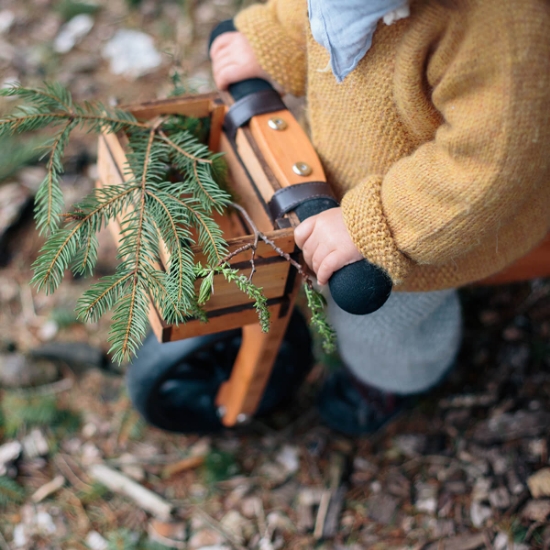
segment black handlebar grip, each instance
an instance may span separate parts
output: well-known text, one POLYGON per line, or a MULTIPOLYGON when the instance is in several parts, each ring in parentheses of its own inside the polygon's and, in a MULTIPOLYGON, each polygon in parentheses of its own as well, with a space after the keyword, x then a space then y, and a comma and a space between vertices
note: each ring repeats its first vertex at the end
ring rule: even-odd
MULTIPOLYGON (((374 312, 384 304, 390 295, 392 288, 392 282, 389 276, 379 267, 364 260, 343 267, 332 275, 329 281, 330 292, 336 304, 345 311, 352 314, 362 315, 374 312)), ((236 101, 252 93, 274 88, 268 82, 262 79, 255 78, 246 80, 230 85, 228 90, 232 97, 236 101)), ((309 200, 301 204, 294 210, 300 221, 324 211, 338 206, 336 201, 324 198, 309 200)), ((218 24, 211 33, 209 43, 209 50, 214 39, 226 32, 237 31, 232 20, 227 20, 218 24)))
MULTIPOLYGON (((392 281, 385 271, 366 260, 360 260, 344 267, 335 272, 329 280, 329 287, 332 297, 337 305, 346 312, 357 315, 363 315, 371 313, 382 307, 389 297, 392 289, 392 281)), ((294 210, 300 221, 324 211, 338 206, 337 202, 330 199, 312 199, 300 205, 294 210)))

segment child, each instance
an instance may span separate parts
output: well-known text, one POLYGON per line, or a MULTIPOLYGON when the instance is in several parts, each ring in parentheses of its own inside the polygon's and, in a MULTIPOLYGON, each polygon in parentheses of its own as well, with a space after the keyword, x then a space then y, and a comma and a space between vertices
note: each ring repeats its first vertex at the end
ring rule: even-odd
POLYGON ((306 95, 312 141, 325 167, 328 180, 341 200, 341 206, 305 220, 295 231, 296 242, 322 285, 334 271, 363 257, 385 269, 394 283, 394 292, 383 309, 364 317, 349 315, 330 302, 329 315, 337 331, 341 355, 347 368, 332 376, 321 392, 321 415, 329 425, 353 436, 375 430, 394 414, 406 396, 428 390, 442 378, 453 363, 460 342, 460 311, 455 288, 495 273, 526 252, 545 236, 550 227, 550 7, 548 0, 410 0, 270 0, 266 4, 250 6, 234 19, 238 31, 216 38, 210 50, 215 81, 222 90, 231 83, 255 76, 269 78, 292 95, 306 95))

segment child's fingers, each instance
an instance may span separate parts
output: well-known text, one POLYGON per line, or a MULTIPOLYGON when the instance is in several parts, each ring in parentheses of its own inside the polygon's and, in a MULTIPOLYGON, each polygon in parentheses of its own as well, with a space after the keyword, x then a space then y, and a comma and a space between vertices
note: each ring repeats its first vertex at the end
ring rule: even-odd
POLYGON ((315 221, 316 215, 308 218, 302 222, 295 228, 294 233, 294 238, 297 245, 300 249, 303 249, 304 245, 307 240, 311 235, 314 229, 315 225, 315 221))
POLYGON ((334 251, 325 256, 318 269, 316 273, 317 276, 317 280, 320 285, 326 285, 333 273, 342 267, 340 255, 338 251, 334 251))
POLYGON ((211 46, 210 51, 210 56, 213 58, 220 54, 223 50, 227 49, 234 43, 236 38, 240 33, 236 32, 228 32, 220 35, 214 40, 211 46))

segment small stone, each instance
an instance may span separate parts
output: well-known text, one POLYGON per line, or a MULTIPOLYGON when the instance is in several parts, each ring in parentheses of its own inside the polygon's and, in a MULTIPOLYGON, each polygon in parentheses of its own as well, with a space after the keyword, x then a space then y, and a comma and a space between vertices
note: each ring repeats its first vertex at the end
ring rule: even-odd
POLYGON ((472 502, 470 509, 470 516, 472 524, 474 527, 478 528, 482 527, 489 518, 492 517, 493 512, 489 506, 485 506, 477 502, 472 502))
POLYGON ((426 436, 419 434, 407 434, 394 437, 393 442, 402 454, 409 458, 413 458, 422 454, 425 448, 427 439, 426 436))
POLYGON ((21 444, 17 441, 13 441, 4 444, 0 446, 0 476, 4 476, 7 475, 9 466, 17 460, 20 456, 22 452, 23 448, 21 444))
POLYGON ((489 501, 493 508, 502 509, 506 509, 511 505, 510 497, 509 493, 505 487, 500 487, 496 489, 489 492, 489 501))
POLYGON ((22 444, 25 457, 31 459, 46 456, 49 451, 49 445, 42 432, 38 429, 33 429, 30 434, 23 439, 22 444))
POLYGON ((81 460, 83 465, 88 466, 101 462, 102 456, 100 451, 97 446, 90 442, 85 442, 81 447, 81 460))
POLYGON ((524 490, 525 486, 520 480, 514 469, 510 469, 506 474, 507 483, 510 493, 514 495, 520 495, 524 490))
POLYGON ((254 532, 254 527, 252 523, 236 511, 235 510, 231 510, 223 517, 220 523, 228 532, 232 533, 236 540, 237 540, 242 544, 251 537, 254 532))
POLYGON ((378 481, 373 481, 370 486, 371 491, 374 495, 375 494, 381 493, 382 489, 382 484, 378 481))
POLYGON ((15 20, 15 14, 11 11, 6 9, 0 11, 0 35, 8 32, 12 26, 15 20))
POLYGON ((277 455, 275 458, 277 462, 283 466, 290 476, 298 471, 300 462, 299 455, 299 449, 300 448, 288 445, 285 445, 277 455))
POLYGON ((14 528, 13 533, 13 544, 15 548, 27 547, 28 537, 26 531, 25 525, 21 524, 17 524, 14 528))
POLYGON ((438 487, 432 484, 419 482, 415 484, 416 498, 415 507, 420 511, 430 514, 435 514, 437 507, 438 487))
POLYGON ((546 497, 550 496, 550 468, 545 468, 540 470, 536 473, 529 477, 527 481, 528 486, 531 493, 534 498, 546 497))
POLYGON ((61 28, 59 33, 54 42, 54 51, 61 54, 67 53, 90 32, 94 24, 94 20, 89 14, 79 14, 74 17, 61 28))
POLYGON ((38 337, 44 342, 49 341, 54 339, 57 334, 59 329, 57 322, 51 319, 48 319, 42 324, 38 330, 38 337))
POLYGON ((107 550, 109 545, 107 540, 101 536, 98 532, 94 531, 90 531, 87 535, 85 541, 87 546, 92 550, 107 550))
POLYGON ((522 517, 531 521, 541 522, 545 522, 550 514, 550 500, 530 500, 526 505, 522 511, 521 514, 522 517))
POLYGON ((118 75, 123 75, 129 78, 137 78, 150 72, 160 66, 162 62, 162 58, 154 46, 153 37, 139 31, 126 29, 119 29, 111 40, 103 47, 102 56, 110 61, 110 69, 113 74, 118 75))

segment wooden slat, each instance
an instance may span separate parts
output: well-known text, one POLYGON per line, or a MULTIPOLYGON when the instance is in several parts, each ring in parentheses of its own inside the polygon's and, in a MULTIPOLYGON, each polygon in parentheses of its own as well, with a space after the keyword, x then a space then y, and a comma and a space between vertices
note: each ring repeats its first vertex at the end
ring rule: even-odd
POLYGON ((213 107, 211 114, 210 121, 210 130, 209 141, 208 146, 211 151, 220 151, 220 139, 222 132, 222 127, 225 116, 227 109, 225 105, 221 104, 213 107))
POLYGON ((264 207, 254 191, 252 191, 254 184, 250 179, 239 159, 234 148, 224 132, 220 137, 220 151, 224 153, 224 158, 227 164, 230 176, 232 192, 234 193, 235 200, 244 207, 251 217, 258 229, 265 233, 273 229, 273 224, 264 207))
MULTIPOLYGON (((261 265, 257 265, 252 281, 256 285, 261 288, 263 293, 268 299, 281 297, 284 293, 290 266, 288 262, 283 259, 280 261, 261 265)), ((212 311, 240 305, 252 303, 252 301, 232 283, 226 281, 222 275, 216 275, 214 278, 214 293, 210 299, 204 306, 205 311, 212 311)), ((248 266, 240 270, 240 274, 249 275, 250 271, 250 267, 248 266)), ((196 290, 198 291, 201 280, 196 281, 196 290)))
MULTIPOLYGON (((258 324, 258 316, 255 310, 251 307, 247 307, 231 312, 224 313, 215 317, 211 317, 207 323, 203 323, 197 320, 189 321, 188 323, 170 326, 163 331, 161 342, 165 342, 179 340, 187 338, 230 330, 252 324, 258 324)), ((282 308, 287 308, 289 304, 278 302, 267 307, 269 311, 272 319, 277 319, 282 308)))
POLYGON ((154 118, 160 115, 178 114, 197 118, 208 117, 215 106, 214 102, 219 98, 219 93, 210 93, 208 94, 179 96, 179 97, 142 103, 138 105, 132 105, 122 107, 131 112, 138 120, 146 120, 154 118))
POLYGON ((274 193, 281 186, 274 182, 274 177, 270 177, 266 171, 267 165, 257 155, 253 145, 248 136, 249 132, 246 128, 242 128, 237 131, 235 142, 238 154, 255 184, 266 205, 270 200, 274 193))

